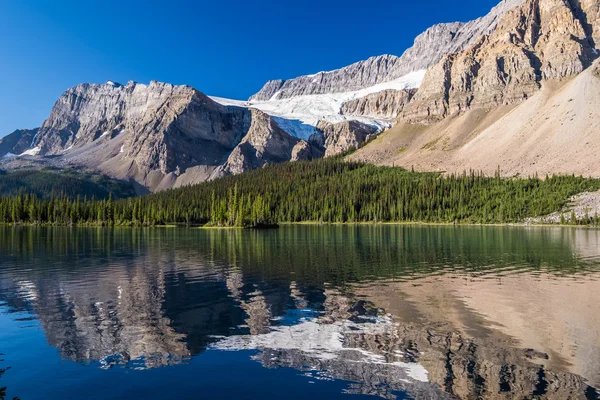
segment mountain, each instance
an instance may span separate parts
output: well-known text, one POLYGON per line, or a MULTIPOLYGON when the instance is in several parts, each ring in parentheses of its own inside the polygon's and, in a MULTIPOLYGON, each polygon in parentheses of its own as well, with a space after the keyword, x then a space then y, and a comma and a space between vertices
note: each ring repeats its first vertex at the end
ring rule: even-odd
POLYGON ((444 171, 460 173, 471 168, 492 175, 500 168, 503 175, 508 176, 522 175, 571 174, 600 177, 600 164, 597 157, 600 152, 600 113, 600 65, 596 63, 573 79, 542 82, 542 88, 526 101, 487 110, 480 108, 471 109, 458 116, 447 118, 434 125, 413 124, 402 122, 354 154, 350 158, 380 165, 394 165, 428 171, 444 171))
POLYGON ((113 82, 102 84, 83 84, 68 90, 59 98, 34 140, 31 152, 43 156, 54 156, 64 164, 85 166, 121 179, 131 179, 152 190, 200 182, 230 171, 240 172, 272 162, 279 162, 291 159, 305 159, 314 156, 311 145, 286 133, 267 115, 257 110, 221 105, 189 86, 177 86, 153 81, 148 86, 131 82, 124 86, 113 82), (292 151, 297 145, 305 151, 296 151, 292 158, 292 151), (253 161, 247 161, 251 152, 253 161))
POLYGON ((41 165, 82 168, 137 183, 139 191, 156 191, 205 181, 224 175, 235 174, 276 163, 338 155, 359 148, 353 158, 384 165, 393 164, 438 171, 460 171, 473 168, 494 174, 500 166, 504 174, 565 172, 599 176, 595 155, 598 120, 596 102, 598 45, 600 38, 600 0, 503 0, 485 16, 467 23, 436 24, 417 37, 401 57, 387 55, 371 58, 337 70, 270 82, 247 101, 208 97, 194 88, 152 81, 149 85, 134 83, 81 84, 64 92, 39 130, 15 132, 0 141, 0 168, 41 165))
POLYGON ((433 123, 472 108, 491 108, 522 101, 530 97, 540 89, 543 81, 560 79, 578 74, 591 65, 597 56, 596 41, 600 27, 598 16, 598 2, 569 2, 565 0, 527 0, 523 5, 512 10, 505 15, 495 31, 478 39, 474 44, 462 52, 448 55, 428 71, 420 88, 413 101, 403 112, 404 119, 410 122, 433 123))
POLYGON ((467 23, 458 22, 434 25, 416 38, 413 46, 404 52, 403 56, 384 55, 367 59, 337 70, 308 75, 288 80, 275 80, 267 82, 263 88, 249 99, 250 102, 258 102, 283 99, 300 96, 333 93, 342 93, 356 91, 400 78, 412 72, 427 69, 440 60, 442 56, 462 50, 482 35, 493 31, 501 16, 513 7, 521 4, 524 0, 503 0, 499 5, 495 7, 485 16, 467 23))
MULTIPOLYGON (((307 139, 314 135, 324 135, 318 127, 321 123, 336 124, 354 121, 360 124, 346 124, 345 127, 370 125, 380 132, 393 126, 396 118, 403 110, 422 83, 427 69, 435 64, 445 55, 463 50, 483 35, 493 32, 501 18, 506 12, 521 4, 525 0, 504 0, 483 17, 466 23, 457 22, 435 25, 417 37, 412 47, 406 50, 402 56, 384 55, 370 58, 337 70, 308 75, 288 80, 275 80, 267 82, 263 88, 246 102, 215 98, 220 104, 255 108, 265 112, 278 120, 284 129, 298 137, 307 139)), ((330 149, 326 154, 336 154, 349 150, 352 146, 335 143, 336 150, 330 149)), ((365 136, 359 132, 351 134, 356 138, 365 136)))
POLYGON ((600 61, 596 61, 600 34, 600 1, 528 0, 504 16, 495 31, 482 37, 470 47, 459 53, 446 56, 428 71, 421 87, 401 114, 397 126, 356 154, 354 158, 379 164, 395 164, 425 170, 461 172, 470 168, 493 174, 499 167, 505 176, 562 173, 600 176, 598 158, 600 115, 598 111, 600 87, 600 61))
POLYGON ((24 153, 32 147, 32 143, 36 136, 39 129, 25 129, 23 130, 17 130, 2 138, 0 138, 0 158, 10 158, 24 153))

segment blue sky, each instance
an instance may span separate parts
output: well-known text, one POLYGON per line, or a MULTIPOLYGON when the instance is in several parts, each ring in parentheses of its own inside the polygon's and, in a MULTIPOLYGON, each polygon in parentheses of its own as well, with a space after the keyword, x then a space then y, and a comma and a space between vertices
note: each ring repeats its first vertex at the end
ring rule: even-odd
POLYGON ((207 94, 244 100, 258 90, 267 79, 286 78, 338 68, 371 56, 386 53, 400 55, 420 32, 435 23, 473 19, 486 13, 500 0, 433 0, 418 2, 403 0, 308 0, 298 1, 256 0, 252 1, 230 0, 179 0, 161 1, 108 0, 98 1, 66 0, 1 0, 0 8, 0 137, 18 128, 32 128, 40 125, 47 116, 56 99, 66 89, 82 82, 102 83, 110 79, 124 83, 130 80, 146 83, 153 79, 178 84, 188 84, 207 94))

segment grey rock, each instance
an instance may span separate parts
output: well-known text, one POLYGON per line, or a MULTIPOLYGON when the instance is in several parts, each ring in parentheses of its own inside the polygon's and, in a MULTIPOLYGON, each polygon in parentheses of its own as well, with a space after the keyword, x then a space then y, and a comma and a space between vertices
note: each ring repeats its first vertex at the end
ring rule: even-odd
MULTIPOLYGON (((66 162, 97 170, 122 179, 132 179, 153 191, 177 186, 180 179, 186 184, 197 183, 220 173, 239 173, 268 164, 309 156, 300 147, 293 153, 300 140, 284 132, 272 119, 262 112, 239 107, 220 105, 190 86, 177 86, 153 81, 148 86, 131 82, 124 86, 110 82, 102 85, 83 84, 68 90, 59 98, 50 115, 41 128, 33 145, 41 148, 41 155, 53 155, 66 162)), ((312 147, 306 143, 308 153, 312 155, 312 147)))
POLYGON ((124 86, 109 83, 102 85, 83 84, 68 90, 59 98, 50 115, 41 128, 34 145, 41 148, 42 155, 56 155, 74 147, 79 147, 124 135, 123 155, 134 160, 138 167, 145 170, 159 170, 164 173, 203 163, 220 161, 215 154, 230 150, 240 141, 249 125, 249 113, 244 109, 221 106, 191 87, 166 84, 153 81, 148 86, 131 82, 124 86))
POLYGON ((342 104, 341 111, 342 115, 359 116, 364 116, 376 118, 391 119, 397 118, 398 116, 416 93, 416 89, 409 89, 405 90, 387 90, 375 93, 359 98, 348 101, 342 104))
POLYGON ((14 155, 18 155, 30 149, 32 142, 36 136, 38 131, 38 128, 32 129, 17 130, 6 136, 0 139, 0 158, 10 154, 14 155))
POLYGON ((268 115, 256 109, 251 109, 251 125, 248 132, 238 145, 232 151, 223 167, 216 173, 220 175, 237 174, 267 165, 289 161, 307 160, 324 155, 316 150, 308 143, 290 135, 286 132, 268 115))
POLYGON ((564 0, 528 0, 505 14, 494 32, 482 37, 470 47, 459 53, 446 56, 428 71, 418 92, 403 112, 402 119, 410 123, 434 124, 448 116, 457 115, 473 108, 489 109, 523 101, 535 94, 541 88, 542 80, 561 79, 578 74, 591 65, 598 55, 593 32, 600 31, 600 19, 594 19, 595 12, 600 5, 600 0, 590 0, 587 8, 581 9, 564 0))
MULTIPOLYGON (((346 121, 334 124, 323 122, 318 127, 322 132, 322 134, 326 157, 338 155, 352 149, 356 149, 372 138, 378 133, 379 129, 375 127, 356 121, 346 121)), ((312 138, 312 142, 318 142, 318 138, 312 138)))

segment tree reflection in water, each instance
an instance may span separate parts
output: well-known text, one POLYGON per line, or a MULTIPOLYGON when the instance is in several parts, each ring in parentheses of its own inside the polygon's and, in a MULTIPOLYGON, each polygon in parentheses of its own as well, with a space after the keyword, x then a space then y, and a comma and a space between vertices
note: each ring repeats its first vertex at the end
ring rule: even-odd
POLYGON ((600 320, 594 298, 600 290, 598 254, 600 234, 588 230, 425 227, 293 227, 274 232, 163 230, 28 229, 0 230, 0 249, 6 268, 0 269, 0 298, 10 309, 30 312, 38 317, 49 344, 57 348, 63 359, 104 368, 154 369, 188 362, 208 351, 249 351, 266 368, 293 368, 314 379, 348 381, 347 393, 369 394, 391 399, 399 391, 417 398, 501 399, 546 397, 594 399, 599 395, 593 385, 600 384, 598 339, 600 320))

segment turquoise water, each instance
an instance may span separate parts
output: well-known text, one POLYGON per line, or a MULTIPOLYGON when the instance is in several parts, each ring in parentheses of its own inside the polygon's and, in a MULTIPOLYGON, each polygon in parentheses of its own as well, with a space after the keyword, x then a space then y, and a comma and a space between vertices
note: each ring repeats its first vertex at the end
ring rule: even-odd
POLYGON ((0 228, 0 387, 6 387, 6 398, 35 399, 191 399, 368 398, 598 398, 600 371, 600 231, 574 228, 532 227, 368 226, 289 226, 270 231, 171 229, 0 228))

